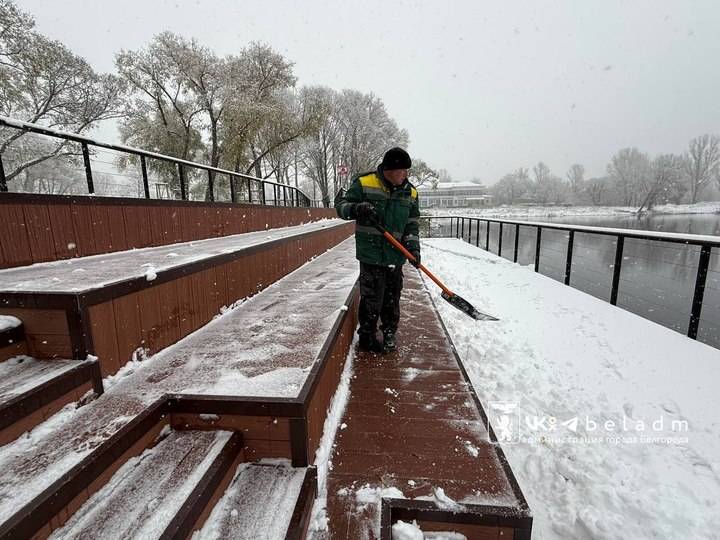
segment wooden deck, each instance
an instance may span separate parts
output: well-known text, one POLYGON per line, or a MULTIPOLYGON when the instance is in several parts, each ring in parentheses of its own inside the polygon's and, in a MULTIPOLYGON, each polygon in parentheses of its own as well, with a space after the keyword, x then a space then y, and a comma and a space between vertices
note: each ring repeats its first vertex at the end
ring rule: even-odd
MULTIPOLYGON (((479 506, 484 510, 480 519, 455 520, 451 525, 452 516, 424 521, 421 501, 415 515, 426 529, 464 532, 470 538, 524 538, 514 530, 527 525, 527 506, 499 447, 488 429, 481 406, 468 381, 417 271, 406 267, 397 352, 387 355, 359 353, 354 362, 349 399, 338 433, 327 485, 329 533, 331 539, 355 539, 388 537, 389 530, 381 530, 380 504, 366 504, 368 490, 396 488, 408 499, 435 498, 440 487, 446 496, 477 513, 479 506), (501 520, 501 514, 514 517, 501 520)), ((448 514, 463 515, 463 509, 448 514)), ((442 503, 439 510, 448 510, 442 503)))

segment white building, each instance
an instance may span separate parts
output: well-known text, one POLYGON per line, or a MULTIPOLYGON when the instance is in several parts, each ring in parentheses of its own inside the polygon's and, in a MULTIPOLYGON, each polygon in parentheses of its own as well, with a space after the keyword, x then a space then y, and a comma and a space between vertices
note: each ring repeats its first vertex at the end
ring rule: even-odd
POLYGON ((418 187, 420 204, 421 208, 443 208, 466 207, 485 207, 491 204, 492 196, 488 195, 485 185, 469 182, 438 182, 436 189, 429 184, 418 187))

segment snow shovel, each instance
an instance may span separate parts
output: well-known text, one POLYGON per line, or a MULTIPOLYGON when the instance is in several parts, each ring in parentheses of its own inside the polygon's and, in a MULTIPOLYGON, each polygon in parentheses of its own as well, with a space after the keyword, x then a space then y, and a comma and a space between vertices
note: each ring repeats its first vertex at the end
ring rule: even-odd
MULTIPOLYGON (((483 313, 474 308, 468 301, 451 291, 432 273, 423 264, 418 264, 416 267, 423 272, 442 289, 441 297, 453 306, 474 319, 488 321, 499 321, 496 317, 483 313)), ((416 261, 415 257, 397 240, 376 220, 373 220, 372 225, 397 249, 412 263, 416 261)))

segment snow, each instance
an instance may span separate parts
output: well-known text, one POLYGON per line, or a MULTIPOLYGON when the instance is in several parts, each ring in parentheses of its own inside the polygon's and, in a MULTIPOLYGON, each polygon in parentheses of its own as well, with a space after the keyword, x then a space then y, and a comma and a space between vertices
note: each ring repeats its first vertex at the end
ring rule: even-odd
POLYGON ((424 534, 415 521, 412 523, 406 523, 399 519, 392 527, 392 540, 424 540, 424 534))
POLYGON ((315 456, 314 464, 317 469, 318 492, 313 506, 309 528, 309 538, 313 538, 318 531, 327 531, 327 476, 333 465, 330 459, 333 449, 335 437, 338 429, 343 430, 347 428, 347 423, 340 424, 349 398, 352 375, 353 365, 357 348, 357 335, 355 335, 347 356, 337 389, 329 406, 323 429, 323 434, 315 456))
MULTIPOLYGON (((637 213, 637 207, 578 206, 503 206, 488 208, 422 208, 423 215, 439 216, 443 215, 464 216, 494 218, 507 218, 518 217, 529 218, 552 217, 591 216, 625 216, 637 213)), ((697 214, 720 213, 720 202, 702 202, 693 204, 676 205, 668 204, 653 207, 652 214, 697 214)))
POLYGON ((19 326, 23 323, 17 317, 6 315, 0 315, 0 332, 2 332, 19 326))
POLYGON ((285 537, 302 485, 305 473, 305 468, 293 468, 288 460, 263 460, 259 464, 241 463, 230 485, 213 509, 202 529, 193 534, 193 540, 211 540, 231 538, 238 540, 272 540, 285 537))
POLYGON ((59 359, 42 361, 23 355, 0 362, 0 403, 5 402, 46 382, 61 375, 67 371, 81 365, 82 361, 74 360, 63 360, 59 359))
POLYGON ((170 269, 213 257, 244 250, 268 241, 291 238, 311 232, 346 225, 346 221, 335 219, 318 221, 298 226, 280 228, 196 241, 117 252, 72 259, 33 264, 29 266, 0 270, 0 291, 11 292, 83 293, 112 284, 142 278, 152 281, 170 269))
POLYGON ((715 538, 720 527, 720 409, 717 405, 717 382, 720 378, 720 352, 684 336, 457 239, 423 239, 424 261, 448 286, 480 309, 500 317, 498 322, 474 322, 440 298, 437 286, 425 279, 476 390, 500 438, 507 433, 511 438, 501 443, 534 515, 533 539, 620 538, 715 538))
POLYGON ((229 439, 232 433, 224 431, 173 431, 157 445, 132 458, 119 469, 102 489, 96 493, 77 511, 63 527, 54 531, 50 538, 56 540, 93 536, 99 538, 159 538, 229 439))

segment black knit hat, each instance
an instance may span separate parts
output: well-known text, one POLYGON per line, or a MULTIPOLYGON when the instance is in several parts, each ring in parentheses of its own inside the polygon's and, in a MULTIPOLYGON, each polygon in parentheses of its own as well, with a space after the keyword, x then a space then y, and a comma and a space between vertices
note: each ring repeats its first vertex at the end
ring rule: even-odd
POLYGON ((381 165, 381 167, 385 170, 407 169, 411 168, 412 163, 409 155, 403 148, 395 147, 387 151, 384 156, 381 165))

